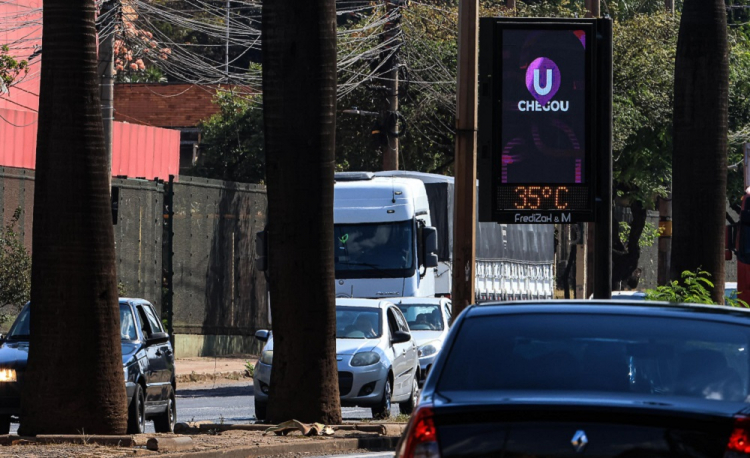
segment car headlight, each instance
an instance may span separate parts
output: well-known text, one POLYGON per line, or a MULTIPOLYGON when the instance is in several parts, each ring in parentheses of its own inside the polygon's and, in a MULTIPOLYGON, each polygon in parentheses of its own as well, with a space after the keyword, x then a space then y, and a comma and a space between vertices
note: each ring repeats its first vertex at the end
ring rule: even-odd
POLYGON ((17 381, 16 372, 14 369, 0 369, 0 382, 15 382, 17 381))
POLYGON ((433 355, 437 353, 438 349, 435 345, 431 344, 427 344, 427 345, 420 346, 418 350, 418 356, 421 357, 425 357, 433 355))
POLYGON ((272 365, 273 355, 273 350, 264 350, 262 353, 260 361, 264 364, 268 365, 272 365))
POLYGON ((361 352, 354 355, 351 361, 351 366, 357 367, 362 366, 367 366, 375 364, 380 361, 380 357, 378 353, 370 351, 366 352, 361 352))

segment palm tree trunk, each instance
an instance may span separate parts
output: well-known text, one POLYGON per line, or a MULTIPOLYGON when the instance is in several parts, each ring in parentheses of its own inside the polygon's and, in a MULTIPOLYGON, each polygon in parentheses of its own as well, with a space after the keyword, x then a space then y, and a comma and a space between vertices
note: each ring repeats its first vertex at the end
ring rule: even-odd
POLYGON ((675 72, 673 181, 673 219, 674 225, 672 241, 671 278, 676 280, 683 271, 701 268, 711 274, 711 281, 716 284, 711 296, 718 303, 723 303, 723 288, 725 275, 724 246, 724 228, 726 197, 726 166, 728 87, 728 48, 725 4, 723 0, 685 0, 678 39, 675 72))
POLYGON ((119 332, 119 310, 117 299, 114 242, 109 195, 107 161, 104 145, 97 70, 94 0, 44 0, 43 47, 34 203, 31 335, 28 365, 24 378, 20 435, 57 433, 122 434, 126 429, 126 401, 119 332))
POLYGON ((334 424, 341 421, 335 349, 335 329, 333 243, 333 188, 336 96, 336 24, 334 0, 277 0, 263 4, 263 81, 267 184, 268 188, 268 228, 270 289, 273 321, 274 355, 268 411, 270 421, 296 420, 334 424), (305 381, 304 389, 300 389, 300 381, 305 381))

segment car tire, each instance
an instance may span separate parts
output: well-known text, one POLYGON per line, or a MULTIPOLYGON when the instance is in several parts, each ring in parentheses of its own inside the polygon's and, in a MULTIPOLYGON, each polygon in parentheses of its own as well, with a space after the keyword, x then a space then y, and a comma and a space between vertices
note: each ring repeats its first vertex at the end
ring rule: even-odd
POLYGON ((255 413, 255 417, 257 421, 264 421, 266 420, 267 412, 267 403, 261 402, 260 403, 257 399, 254 401, 255 413))
POLYGON ((136 384, 132 399, 128 411, 128 423, 127 434, 143 434, 145 431, 145 396, 142 388, 140 384, 136 384))
POLYGON ((416 373, 414 379, 413 377, 412 390, 409 398, 407 401, 399 403, 399 407, 400 413, 410 415, 416 407, 418 400, 419 393, 419 389, 417 379, 417 375, 416 373))
POLYGON ((11 419, 10 415, 0 415, 0 435, 6 435, 10 433, 11 419))
POLYGON ((391 401, 392 391, 390 378, 386 378, 385 385, 383 391, 383 395, 378 405, 371 408, 372 414, 373 419, 386 419, 390 417, 391 401))
POLYGON ((176 408, 175 395, 173 390, 170 390, 170 395, 168 399, 168 409, 163 413, 153 418, 155 432, 160 433, 173 433, 176 421, 176 408))

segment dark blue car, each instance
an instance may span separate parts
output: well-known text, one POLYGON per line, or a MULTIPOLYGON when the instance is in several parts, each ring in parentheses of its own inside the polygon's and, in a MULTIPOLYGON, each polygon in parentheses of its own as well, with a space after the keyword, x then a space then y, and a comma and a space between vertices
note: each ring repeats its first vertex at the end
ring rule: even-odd
POLYGON ((701 305, 589 300, 493 303, 467 307, 456 320, 427 379, 417 407, 397 449, 396 458, 434 457, 451 458, 503 457, 508 458, 590 457, 605 458, 735 458, 750 456, 750 312, 746 309, 701 305))
MULTIPOLYGON (((144 433, 146 419, 153 419, 156 432, 173 432, 176 417, 174 353, 169 338, 150 303, 142 299, 121 298, 119 301, 123 367, 128 403, 128 434, 144 433)), ((8 434, 12 417, 18 417, 21 411, 20 396, 28 356, 30 304, 26 304, 6 335, 0 342, 0 434, 8 434)))

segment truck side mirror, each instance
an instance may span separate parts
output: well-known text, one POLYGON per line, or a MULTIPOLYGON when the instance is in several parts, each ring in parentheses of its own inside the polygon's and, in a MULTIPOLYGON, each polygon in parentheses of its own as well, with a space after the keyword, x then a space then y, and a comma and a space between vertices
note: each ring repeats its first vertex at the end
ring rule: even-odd
POLYGON ((267 243, 267 235, 265 230, 256 233, 256 251, 255 268, 259 271, 266 271, 268 268, 267 243))
POLYGON ((438 258, 436 254, 438 247, 438 235, 436 227, 422 227, 422 243, 424 251, 423 262, 424 266, 428 268, 437 267, 438 263, 438 258))
POLYGON ((267 330, 257 330, 254 336, 258 340, 263 342, 267 342, 270 336, 270 332, 267 330))

